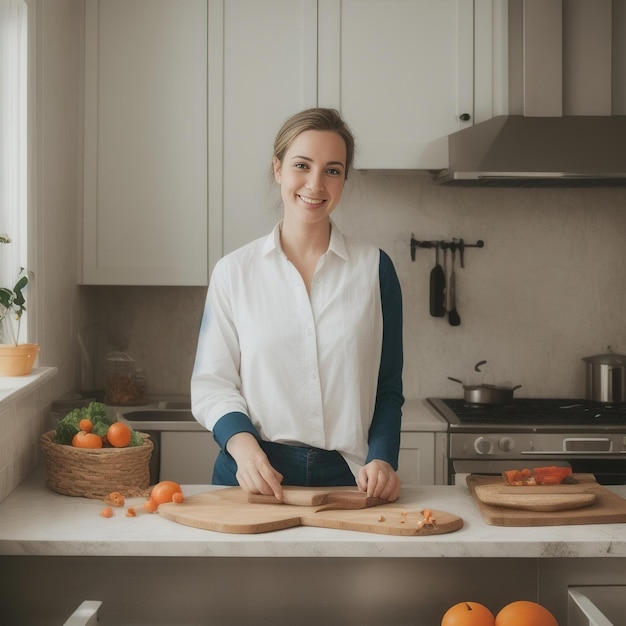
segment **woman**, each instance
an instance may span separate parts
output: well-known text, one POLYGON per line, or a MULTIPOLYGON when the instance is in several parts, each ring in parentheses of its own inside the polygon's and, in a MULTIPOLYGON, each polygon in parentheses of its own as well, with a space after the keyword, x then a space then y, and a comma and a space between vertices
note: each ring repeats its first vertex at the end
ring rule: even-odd
POLYGON ((375 246, 344 237, 329 217, 339 202, 353 160, 354 142, 351 132, 335 110, 314 108, 296 114, 283 125, 274 143, 273 175, 281 190, 283 218, 270 234, 227 255, 215 265, 208 292, 191 383, 193 415, 212 433, 221 450, 214 467, 213 484, 240 485, 246 492, 272 495, 282 501, 282 485, 326 486, 353 485, 372 496, 396 501, 402 484, 396 473, 399 447, 402 397, 402 303, 399 283, 391 259, 375 246))

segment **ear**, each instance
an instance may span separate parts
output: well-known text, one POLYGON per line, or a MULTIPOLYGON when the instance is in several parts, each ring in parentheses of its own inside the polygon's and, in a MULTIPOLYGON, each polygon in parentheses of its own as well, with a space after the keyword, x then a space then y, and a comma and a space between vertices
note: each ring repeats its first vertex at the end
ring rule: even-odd
POLYGON ((272 162, 275 181, 279 184, 281 183, 281 168, 282 164, 278 158, 274 156, 272 162))

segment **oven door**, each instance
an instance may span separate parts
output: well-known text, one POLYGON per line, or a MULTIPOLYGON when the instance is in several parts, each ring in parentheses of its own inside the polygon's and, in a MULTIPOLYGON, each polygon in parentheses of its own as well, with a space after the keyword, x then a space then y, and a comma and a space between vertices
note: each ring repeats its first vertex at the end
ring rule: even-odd
POLYGON ((594 474, 598 483, 604 485, 621 485, 626 484, 626 461, 625 457, 617 458, 579 458, 572 456, 565 459, 561 457, 557 458, 525 459, 449 459, 448 464, 448 484, 465 484, 467 474, 499 475, 505 470, 552 465, 570 467, 574 473, 589 473, 594 474))

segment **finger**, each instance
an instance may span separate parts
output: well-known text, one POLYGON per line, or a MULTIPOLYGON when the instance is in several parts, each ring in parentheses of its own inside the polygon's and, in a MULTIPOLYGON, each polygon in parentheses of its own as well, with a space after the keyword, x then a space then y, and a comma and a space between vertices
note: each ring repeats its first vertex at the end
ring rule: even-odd
POLYGON ((283 500, 283 490, 282 485, 283 475, 275 469, 268 463, 268 465, 262 473, 262 477, 266 486, 277 499, 282 502, 283 500))
POLYGON ((397 500, 400 494, 401 486, 401 481, 395 472, 393 474, 387 477, 386 483, 380 495, 381 498, 391 502, 397 500))

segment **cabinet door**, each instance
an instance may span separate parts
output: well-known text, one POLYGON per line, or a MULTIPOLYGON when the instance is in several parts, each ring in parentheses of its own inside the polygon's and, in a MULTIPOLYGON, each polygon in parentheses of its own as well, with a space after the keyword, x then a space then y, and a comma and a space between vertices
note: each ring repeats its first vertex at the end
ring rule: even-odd
POLYGON ((215 263, 217 246, 222 243, 224 254, 267 233, 282 216, 280 197, 271 173, 271 167, 274 137, 282 124, 289 116, 303 109, 317 105, 317 2, 308 0, 209 0, 209 132, 211 139, 209 147, 210 195, 211 220, 211 266, 215 263), (213 241, 220 231, 223 241, 213 241))
POLYGON ((162 431, 161 440, 159 480, 172 480, 182 484, 211 484, 213 468, 219 452, 219 448, 211 433, 192 431, 188 432, 170 431, 162 431))
POLYGON ((207 233, 207 0, 85 0, 85 154, 84 167, 83 282, 87 284, 206 285, 208 280, 207 233))
POLYGON ((427 485, 435 484, 435 433, 429 432, 402 432, 400 445, 398 474, 404 486, 427 485))
POLYGON ((473 115, 473 0, 319 0, 319 105, 338 108, 355 134, 357 146, 355 166, 361 169, 441 169, 448 165, 447 135, 471 124, 473 115), (469 121, 459 120, 462 114, 469 114, 469 121))

